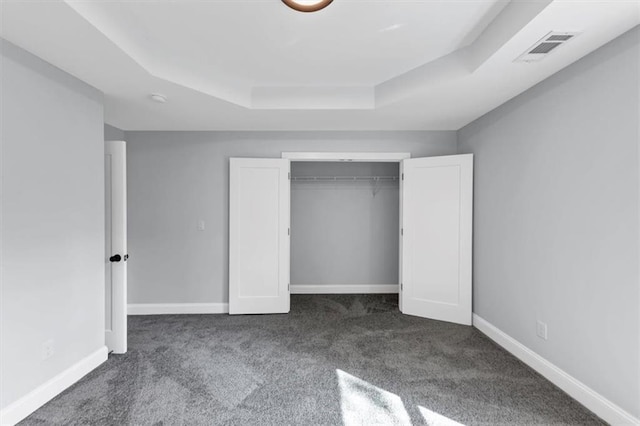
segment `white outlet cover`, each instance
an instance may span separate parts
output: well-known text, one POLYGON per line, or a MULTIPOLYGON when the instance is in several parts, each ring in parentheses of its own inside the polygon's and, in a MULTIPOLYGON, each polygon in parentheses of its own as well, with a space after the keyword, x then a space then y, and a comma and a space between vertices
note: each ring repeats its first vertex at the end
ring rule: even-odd
POLYGON ((537 336, 545 340, 549 339, 548 338, 547 328, 547 324, 541 321, 537 321, 537 336))
POLYGON ((53 340, 48 340, 43 343, 42 348, 42 359, 44 360, 53 356, 54 352, 54 344, 53 340))

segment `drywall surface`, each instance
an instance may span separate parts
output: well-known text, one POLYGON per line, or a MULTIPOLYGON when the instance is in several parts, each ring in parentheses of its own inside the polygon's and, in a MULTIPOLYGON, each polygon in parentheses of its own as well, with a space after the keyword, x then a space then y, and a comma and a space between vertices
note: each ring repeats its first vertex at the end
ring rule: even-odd
POLYGON ((474 274, 474 312, 632 414, 640 418, 640 331, 638 258, 639 254, 639 80, 640 31, 636 28, 469 125, 459 131, 459 153, 475 153, 474 274), (548 325, 548 341, 536 336, 536 323, 539 319, 548 325))
POLYGON ((125 140, 125 132, 122 130, 116 127, 106 124, 104 124, 104 140, 125 140))
POLYGON ((291 166, 292 179, 291 187, 291 285, 356 284, 399 284, 399 180, 399 163, 293 162, 291 166), (366 178, 383 177, 378 182, 366 178), (359 177, 351 181, 349 177, 359 177))
POLYGON ((1 40, 1 79, 2 207, 1 330, 0 340, 1 407, 4 408, 104 346, 104 187, 103 106, 100 92, 7 42, 1 40), (43 344, 51 341, 54 353, 48 359, 43 359, 43 344))
POLYGON ((130 259, 128 269, 129 303, 226 303, 228 299, 228 243, 229 157, 247 157, 280 158, 283 151, 325 151, 410 152, 414 157, 453 154, 456 150, 456 132, 126 132, 128 148, 128 239, 130 259), (205 230, 198 230, 199 221, 204 221, 205 230))

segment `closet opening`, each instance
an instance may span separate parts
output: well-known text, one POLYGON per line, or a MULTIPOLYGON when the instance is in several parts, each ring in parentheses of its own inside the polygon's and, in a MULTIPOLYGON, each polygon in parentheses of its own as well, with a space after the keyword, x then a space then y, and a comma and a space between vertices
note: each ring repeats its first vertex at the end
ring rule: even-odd
POLYGON ((400 178, 400 162, 291 161, 291 240, 291 294, 390 294, 389 299, 397 305, 397 296, 399 288, 400 178))

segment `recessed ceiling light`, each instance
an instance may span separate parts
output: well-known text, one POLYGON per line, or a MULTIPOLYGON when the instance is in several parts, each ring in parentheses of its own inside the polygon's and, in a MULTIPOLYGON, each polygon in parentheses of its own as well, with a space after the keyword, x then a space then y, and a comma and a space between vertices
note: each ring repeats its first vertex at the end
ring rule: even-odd
POLYGON ((157 93, 153 93, 150 95, 150 99, 158 103, 165 103, 167 102, 167 98, 165 95, 157 93))
POLYGON ((314 12, 323 9, 329 5, 334 0, 282 0, 286 5, 295 10, 302 12, 314 12))

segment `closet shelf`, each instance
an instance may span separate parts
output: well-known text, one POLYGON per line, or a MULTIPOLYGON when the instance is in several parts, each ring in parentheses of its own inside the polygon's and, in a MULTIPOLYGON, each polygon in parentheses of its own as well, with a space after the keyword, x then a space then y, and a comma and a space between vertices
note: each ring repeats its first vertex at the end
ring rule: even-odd
POLYGON ((397 176, 295 176, 290 178, 294 181, 318 181, 322 182, 345 181, 375 181, 373 182, 382 181, 396 181, 400 178, 397 176))

